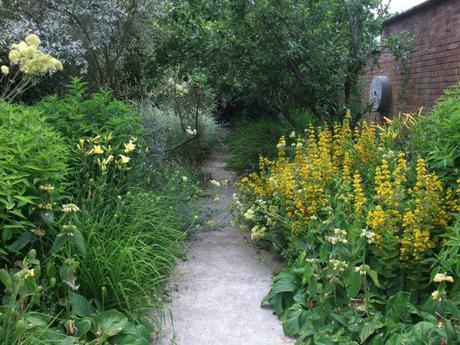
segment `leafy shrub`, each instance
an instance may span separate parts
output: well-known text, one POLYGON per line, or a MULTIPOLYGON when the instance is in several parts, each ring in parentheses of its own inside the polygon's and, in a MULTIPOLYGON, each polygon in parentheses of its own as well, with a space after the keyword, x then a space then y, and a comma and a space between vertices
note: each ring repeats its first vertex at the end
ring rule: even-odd
POLYGON ((460 174, 460 83, 455 86, 446 90, 445 95, 440 99, 434 109, 428 114, 418 118, 411 134, 412 147, 412 151, 417 154, 426 158, 427 164, 449 183, 455 182, 455 180, 460 174))
POLYGON ((30 243, 46 241, 49 237, 41 238, 49 229, 49 224, 53 217, 53 203, 59 200, 59 195, 63 188, 63 184, 67 171, 68 150, 59 134, 46 124, 41 112, 37 109, 23 106, 0 103, 0 214, 2 226, 2 234, 0 250, 3 254, 8 253, 13 256, 2 256, 1 261, 4 265, 6 260, 14 261, 15 254, 19 254, 24 247, 30 248, 30 243))
POLYGON ((300 134, 312 119, 307 111, 300 111, 292 115, 289 122, 281 122, 280 120, 269 117, 262 117, 256 120, 252 120, 243 118, 235 119, 232 125, 231 131, 225 140, 225 146, 230 155, 229 160, 228 167, 239 173, 245 173, 253 171, 257 168, 257 163, 260 155, 272 159, 276 156, 276 145, 279 137, 283 136, 288 136, 293 131, 300 134))
POLYGON ((99 135, 103 136, 111 134, 117 145, 121 145, 134 137, 142 138, 144 131, 140 121, 141 119, 132 108, 121 101, 114 99, 108 89, 104 89, 98 92, 87 96, 87 83, 78 78, 74 78, 68 86, 68 92, 64 97, 53 96, 47 97, 37 104, 38 109, 46 113, 47 121, 63 135, 70 147, 75 147, 81 138, 87 138, 99 135))
POLYGON ((439 177, 428 169, 424 159, 408 160, 411 154, 392 151, 394 130, 390 127, 381 129, 365 124, 360 128, 351 129, 349 114, 343 124, 308 128, 307 135, 288 139, 281 137, 277 146, 277 157, 273 160, 261 158, 258 172, 242 179, 240 191, 241 200, 235 200, 240 217, 251 229, 251 236, 254 241, 268 245, 283 255, 291 265, 274 279, 272 288, 264 302, 273 306, 280 317, 286 334, 299 336, 299 344, 330 343, 350 344, 354 343, 391 344, 410 340, 417 344, 424 339, 434 344, 448 339, 458 343, 460 333, 459 306, 460 279, 458 266, 451 261, 458 251, 457 231, 452 229, 455 220, 454 213, 460 212, 460 187, 453 190, 445 188, 439 177), (295 147, 294 152, 287 152, 290 142, 295 147), (439 316, 443 327, 437 327, 439 316))

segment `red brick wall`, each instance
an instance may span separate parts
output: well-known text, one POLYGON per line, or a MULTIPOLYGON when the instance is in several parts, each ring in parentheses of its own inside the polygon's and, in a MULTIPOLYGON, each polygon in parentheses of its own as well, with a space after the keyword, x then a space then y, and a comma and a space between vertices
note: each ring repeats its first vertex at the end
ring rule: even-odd
POLYGON ((406 62, 397 62, 390 53, 380 53, 378 65, 373 66, 369 65, 365 74, 362 78, 364 89, 363 102, 367 103, 370 83, 374 75, 385 75, 389 77, 392 83, 392 105, 390 114, 396 114, 400 112, 417 112, 422 105, 426 111, 435 104, 436 99, 441 96, 445 88, 460 81, 460 0, 433 0, 427 2, 424 7, 410 11, 406 14, 392 19, 385 24, 382 38, 397 34, 406 31, 410 32, 414 39, 415 46, 406 62))

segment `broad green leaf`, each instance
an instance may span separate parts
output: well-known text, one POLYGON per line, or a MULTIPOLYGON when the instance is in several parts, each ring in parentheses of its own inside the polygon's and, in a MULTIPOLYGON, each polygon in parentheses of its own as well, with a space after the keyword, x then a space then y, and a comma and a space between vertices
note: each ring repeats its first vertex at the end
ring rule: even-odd
POLYGON ((93 307, 89 301, 83 296, 72 291, 69 293, 69 297, 72 308, 73 313, 77 314, 75 315, 86 317, 84 316, 89 316, 95 312, 94 308, 93 307))
POLYGON ((298 334, 300 330, 300 317, 302 313, 302 309, 299 305, 295 305, 290 309, 285 311, 282 318, 282 325, 285 335, 289 336, 293 336, 298 334))
POLYGON ((293 274, 289 272, 285 271, 286 272, 281 272, 275 279, 272 288, 272 293, 290 292, 294 292, 297 288, 297 277, 293 274))
POLYGON ((362 328, 359 336, 362 343, 364 343, 376 330, 381 328, 384 327, 384 323, 381 322, 378 318, 374 318, 373 320, 369 322, 364 324, 362 328))
POLYGON ((360 290, 361 286, 361 275, 357 272, 352 271, 354 272, 351 272, 348 278, 347 285, 348 297, 353 298, 357 296, 360 290))
POLYGON ((368 273, 375 285, 380 288, 381 287, 378 279, 378 273, 376 271, 372 270, 371 269, 368 273))
POLYGON ((103 335, 107 337, 111 337, 120 333, 128 323, 128 318, 123 314, 116 310, 109 310, 96 315, 94 318, 94 321, 98 332, 103 335))
POLYGON ((77 337, 81 338, 87 334, 91 328, 91 326, 92 324, 90 319, 83 319, 75 321, 75 324, 77 328, 77 337))
POLYGON ((396 321, 411 322, 410 311, 412 306, 410 302, 410 293, 406 292, 399 292, 389 298, 386 305, 386 316, 396 321))

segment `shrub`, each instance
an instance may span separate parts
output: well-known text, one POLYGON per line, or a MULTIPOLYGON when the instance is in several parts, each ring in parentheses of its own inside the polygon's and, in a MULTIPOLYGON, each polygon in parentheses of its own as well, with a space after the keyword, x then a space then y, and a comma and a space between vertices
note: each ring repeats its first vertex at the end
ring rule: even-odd
POLYGON ((411 134, 412 148, 413 152, 421 156, 426 157, 428 165, 434 170, 448 183, 454 183, 456 178, 460 175, 460 83, 446 90, 445 94, 438 102, 434 109, 428 114, 418 118, 411 134))
POLYGON ((460 332, 459 307, 460 275, 451 258, 456 252, 456 231, 450 229, 456 218, 452 215, 460 211, 460 187, 453 191, 445 187, 436 173, 430 171, 424 159, 419 157, 411 162, 409 153, 392 151, 394 128, 380 128, 364 123, 361 128, 351 129, 349 114, 343 124, 308 128, 307 135, 290 138, 281 137, 277 146, 277 157, 273 160, 262 157, 259 161, 259 171, 241 179, 240 199, 235 200, 240 219, 251 229, 251 237, 254 241, 267 244, 285 257, 291 265, 274 279, 272 288, 264 302, 273 306, 281 320, 286 334, 299 336, 299 344, 308 344, 314 342, 351 344, 356 342, 377 344, 392 343, 417 339, 414 344, 426 338, 432 343, 439 343, 447 339, 458 341, 460 332), (439 314, 445 327, 438 328, 436 318, 439 314), (294 152, 286 152, 291 145, 295 147, 294 152))
POLYGON ((2 255, 2 264, 9 260, 11 264, 23 248, 30 248, 30 244, 34 242, 41 243, 49 241, 49 224, 53 218, 53 203, 59 201, 59 196, 63 189, 63 184, 67 171, 68 150, 62 138, 46 123, 41 111, 35 108, 0 103, 0 214, 2 226, 2 235, 0 251, 8 256, 2 255))
POLYGON ((141 118, 137 115, 133 109, 121 101, 114 99, 108 89, 103 89, 100 91, 87 96, 87 83, 78 78, 74 78, 68 86, 68 92, 64 97, 51 96, 44 99, 36 106, 47 115, 47 121, 63 135, 70 147, 74 147, 78 143, 79 139, 112 134, 113 138, 117 145, 121 145, 129 140, 133 137, 142 138, 144 132, 141 122, 141 118))

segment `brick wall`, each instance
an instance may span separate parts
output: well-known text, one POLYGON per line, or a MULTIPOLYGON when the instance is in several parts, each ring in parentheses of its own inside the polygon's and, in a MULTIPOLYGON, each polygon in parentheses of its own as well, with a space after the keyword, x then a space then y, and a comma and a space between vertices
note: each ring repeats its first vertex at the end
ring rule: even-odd
POLYGON ((414 39, 415 46, 406 62, 395 61, 394 57, 389 53, 383 52, 379 54, 379 65, 369 65, 361 81, 364 87, 363 102, 367 103, 370 83, 374 75, 385 75, 389 77, 392 83, 392 104, 390 114, 396 114, 400 112, 417 112, 422 105, 426 111, 432 107, 437 99, 441 96, 445 88, 460 81, 460 0, 430 0, 408 11, 390 19, 385 23, 382 38, 397 34, 406 31, 410 32, 414 39))

